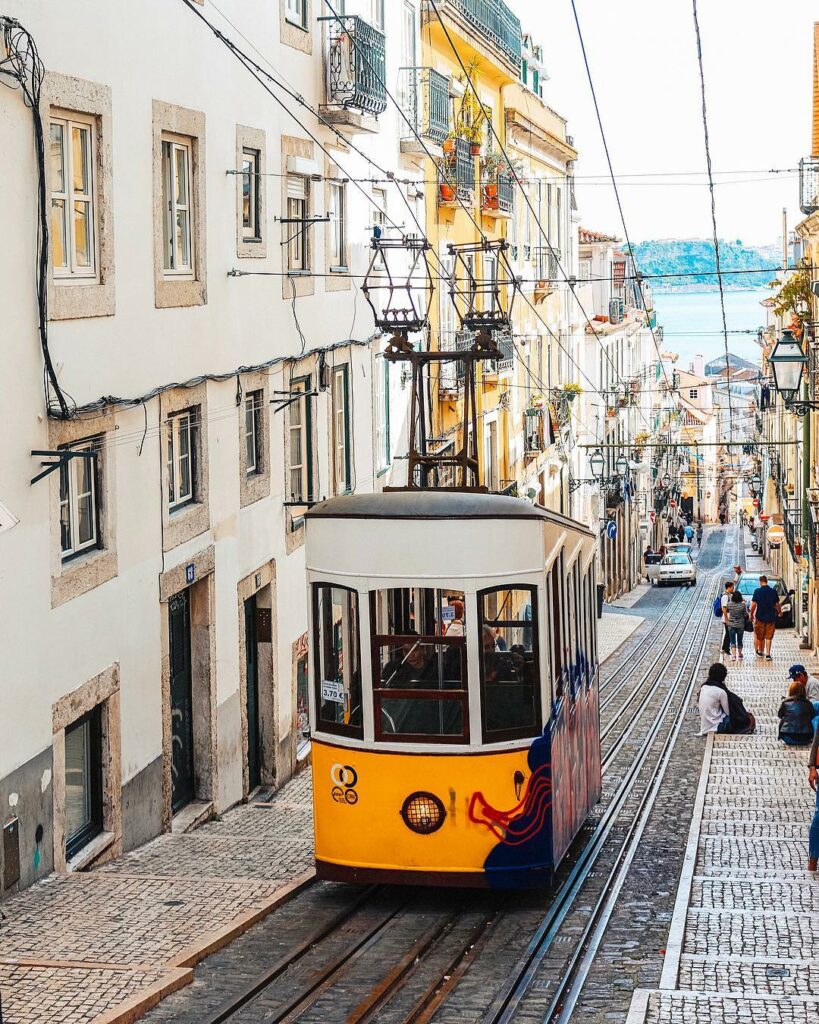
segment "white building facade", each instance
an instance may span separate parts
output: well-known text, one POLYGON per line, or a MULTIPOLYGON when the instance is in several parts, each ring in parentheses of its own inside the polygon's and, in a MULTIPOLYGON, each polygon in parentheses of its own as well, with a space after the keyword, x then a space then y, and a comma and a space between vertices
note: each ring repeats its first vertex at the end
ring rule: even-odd
MULTIPOLYGON (((45 71, 34 112, 19 87, 0 90, 4 313, 0 392, 9 432, 0 448, 0 585, 2 721, 0 808, 7 836, 0 891, 27 885, 52 869, 78 868, 115 855, 168 828, 182 829, 292 775, 306 737, 307 622, 303 514, 311 503, 332 495, 404 483, 406 382, 384 359, 361 288, 374 226, 418 232, 424 204, 413 158, 401 155, 402 124, 383 87, 396 95, 407 56, 417 49, 418 4, 348 0, 342 25, 316 0, 287 0, 250 11, 238 0, 203 7, 194 0, 148 0, 134 8, 95 2, 82 13, 41 0, 14 0, 6 7, 35 41, 45 71), (38 203, 41 199, 50 234, 43 277, 38 279, 38 203), (47 338, 38 336, 38 280, 47 299, 47 338), (42 119, 44 162, 38 162, 34 113, 42 119), (211 28, 231 39, 246 57, 238 59, 211 28), (46 344, 54 379, 43 372, 46 344)), ((23 29, 5 24, 7 49, 31 87, 23 29)))

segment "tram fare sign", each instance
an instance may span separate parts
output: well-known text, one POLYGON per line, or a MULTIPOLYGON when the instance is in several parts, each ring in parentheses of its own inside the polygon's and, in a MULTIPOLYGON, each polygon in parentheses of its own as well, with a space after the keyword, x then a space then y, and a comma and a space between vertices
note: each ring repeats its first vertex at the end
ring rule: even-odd
POLYGON ((342 681, 330 680, 323 680, 321 686, 321 700, 340 704, 344 704, 344 685, 342 681))

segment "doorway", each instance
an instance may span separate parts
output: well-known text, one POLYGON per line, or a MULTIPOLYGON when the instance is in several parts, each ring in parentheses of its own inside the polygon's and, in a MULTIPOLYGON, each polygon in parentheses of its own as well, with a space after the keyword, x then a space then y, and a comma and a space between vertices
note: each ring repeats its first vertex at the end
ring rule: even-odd
POLYGON ((195 792, 191 644, 190 594, 187 589, 175 595, 168 601, 169 619, 171 749, 171 808, 173 815, 193 800, 195 792))
POLYGON ((261 784, 262 743, 259 698, 259 637, 258 622, 259 612, 268 610, 258 608, 257 594, 254 594, 244 602, 245 620, 246 692, 248 790, 252 791, 261 784))

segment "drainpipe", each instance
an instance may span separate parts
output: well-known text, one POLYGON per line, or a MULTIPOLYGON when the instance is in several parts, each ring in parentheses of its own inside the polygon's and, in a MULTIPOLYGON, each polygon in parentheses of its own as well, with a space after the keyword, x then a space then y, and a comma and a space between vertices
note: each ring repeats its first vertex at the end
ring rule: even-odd
MULTIPOLYGON (((811 410, 807 408, 802 425, 802 488, 801 531, 803 543, 807 536, 806 528, 809 513, 808 492, 810 485, 811 451, 811 410)), ((808 604, 808 613, 804 626, 802 643, 799 648, 807 649, 812 647, 812 624, 810 614, 810 600, 808 604)), ((799 621, 802 622, 803 608, 800 572, 800 589, 797 593, 799 612, 799 621)), ((803 386, 806 401, 810 399, 809 375, 804 382, 803 386)), ((807 591, 810 598, 811 585, 810 574, 810 559, 808 556, 808 567, 807 591)))

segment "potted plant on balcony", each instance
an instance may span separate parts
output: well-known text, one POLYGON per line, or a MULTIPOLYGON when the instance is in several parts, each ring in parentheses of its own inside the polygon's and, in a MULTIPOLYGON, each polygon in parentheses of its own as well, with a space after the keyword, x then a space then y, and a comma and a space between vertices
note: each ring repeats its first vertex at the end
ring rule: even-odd
POLYGON ((447 135, 442 144, 443 153, 449 156, 455 153, 455 145, 456 135, 454 131, 450 131, 447 135))
POLYGON ((583 390, 579 384, 575 382, 568 382, 561 385, 561 390, 567 401, 572 402, 577 395, 582 394, 583 390))

